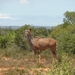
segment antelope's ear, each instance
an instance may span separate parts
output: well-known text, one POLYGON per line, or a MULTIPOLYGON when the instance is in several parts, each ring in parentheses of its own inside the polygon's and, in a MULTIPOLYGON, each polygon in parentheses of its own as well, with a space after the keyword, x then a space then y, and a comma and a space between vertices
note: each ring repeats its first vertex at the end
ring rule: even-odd
POLYGON ((30 32, 32 29, 33 28, 29 28, 30 32))

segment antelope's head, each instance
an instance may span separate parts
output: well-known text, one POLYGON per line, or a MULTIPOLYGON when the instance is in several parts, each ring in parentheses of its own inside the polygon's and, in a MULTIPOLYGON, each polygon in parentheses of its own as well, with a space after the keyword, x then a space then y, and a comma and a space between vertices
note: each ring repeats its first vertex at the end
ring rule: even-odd
POLYGON ((29 28, 28 30, 25 30, 25 37, 26 37, 30 36, 31 30, 33 29, 29 28))

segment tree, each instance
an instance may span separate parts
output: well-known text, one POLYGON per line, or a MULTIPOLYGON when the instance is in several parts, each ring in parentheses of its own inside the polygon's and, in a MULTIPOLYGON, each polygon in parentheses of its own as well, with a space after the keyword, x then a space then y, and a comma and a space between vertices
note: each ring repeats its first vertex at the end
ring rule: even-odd
POLYGON ((67 25, 75 25, 75 12, 71 12, 67 11, 64 13, 65 18, 63 20, 64 24, 67 25))
POLYGON ((15 31, 15 41, 16 45, 17 45, 21 48, 25 50, 28 50, 29 48, 28 42, 27 42, 25 38, 24 33, 26 29, 30 28, 30 26, 29 25, 25 25, 15 31))

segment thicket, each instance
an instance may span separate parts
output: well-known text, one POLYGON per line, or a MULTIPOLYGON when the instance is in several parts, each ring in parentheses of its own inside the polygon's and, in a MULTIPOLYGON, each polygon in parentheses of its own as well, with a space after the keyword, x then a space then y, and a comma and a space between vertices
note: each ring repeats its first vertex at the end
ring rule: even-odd
POLYGON ((0 48, 5 48, 10 47, 10 46, 14 41, 15 34, 14 30, 10 29, 6 29, 0 28, 0 48))
POLYGON ((75 26, 70 26, 72 25, 65 27, 67 28, 63 28, 63 25, 61 25, 57 27, 56 28, 51 34, 51 37, 55 37, 53 38, 57 39, 59 48, 59 50, 64 50, 65 52, 75 54, 75 26))
POLYGON ((24 50, 29 50, 30 48, 30 47, 24 35, 25 30, 31 27, 32 29, 32 36, 35 37, 36 36, 44 38, 47 37, 51 37, 57 40, 58 44, 59 50, 64 50, 65 52, 75 54, 75 24, 74 20, 75 16, 74 18, 75 14, 75 12, 70 12, 68 11, 64 13, 64 15, 63 24, 58 25, 55 27, 49 28, 51 29, 46 29, 45 27, 37 28, 34 27, 29 25, 25 25, 20 28, 19 28, 15 30, 14 30, 9 27, 8 29, 6 28, 7 29, 0 28, 0 48, 8 48, 12 47, 13 48, 14 47, 18 49, 19 48, 23 49, 24 50))

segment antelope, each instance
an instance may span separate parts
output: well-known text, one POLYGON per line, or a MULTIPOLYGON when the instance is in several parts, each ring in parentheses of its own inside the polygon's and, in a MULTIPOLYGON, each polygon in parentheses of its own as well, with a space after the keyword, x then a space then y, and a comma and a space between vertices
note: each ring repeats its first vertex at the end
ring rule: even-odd
POLYGON ((51 50, 53 57, 52 62, 53 64, 54 60, 56 57, 57 46, 56 43, 57 43, 55 39, 51 38, 42 38, 34 37, 36 38, 32 37, 31 33, 32 29, 30 28, 27 30, 25 30, 25 36, 28 41, 29 44, 34 51, 34 58, 35 58, 37 54, 38 56, 38 60, 40 63, 40 50, 44 50, 49 49, 51 50))

